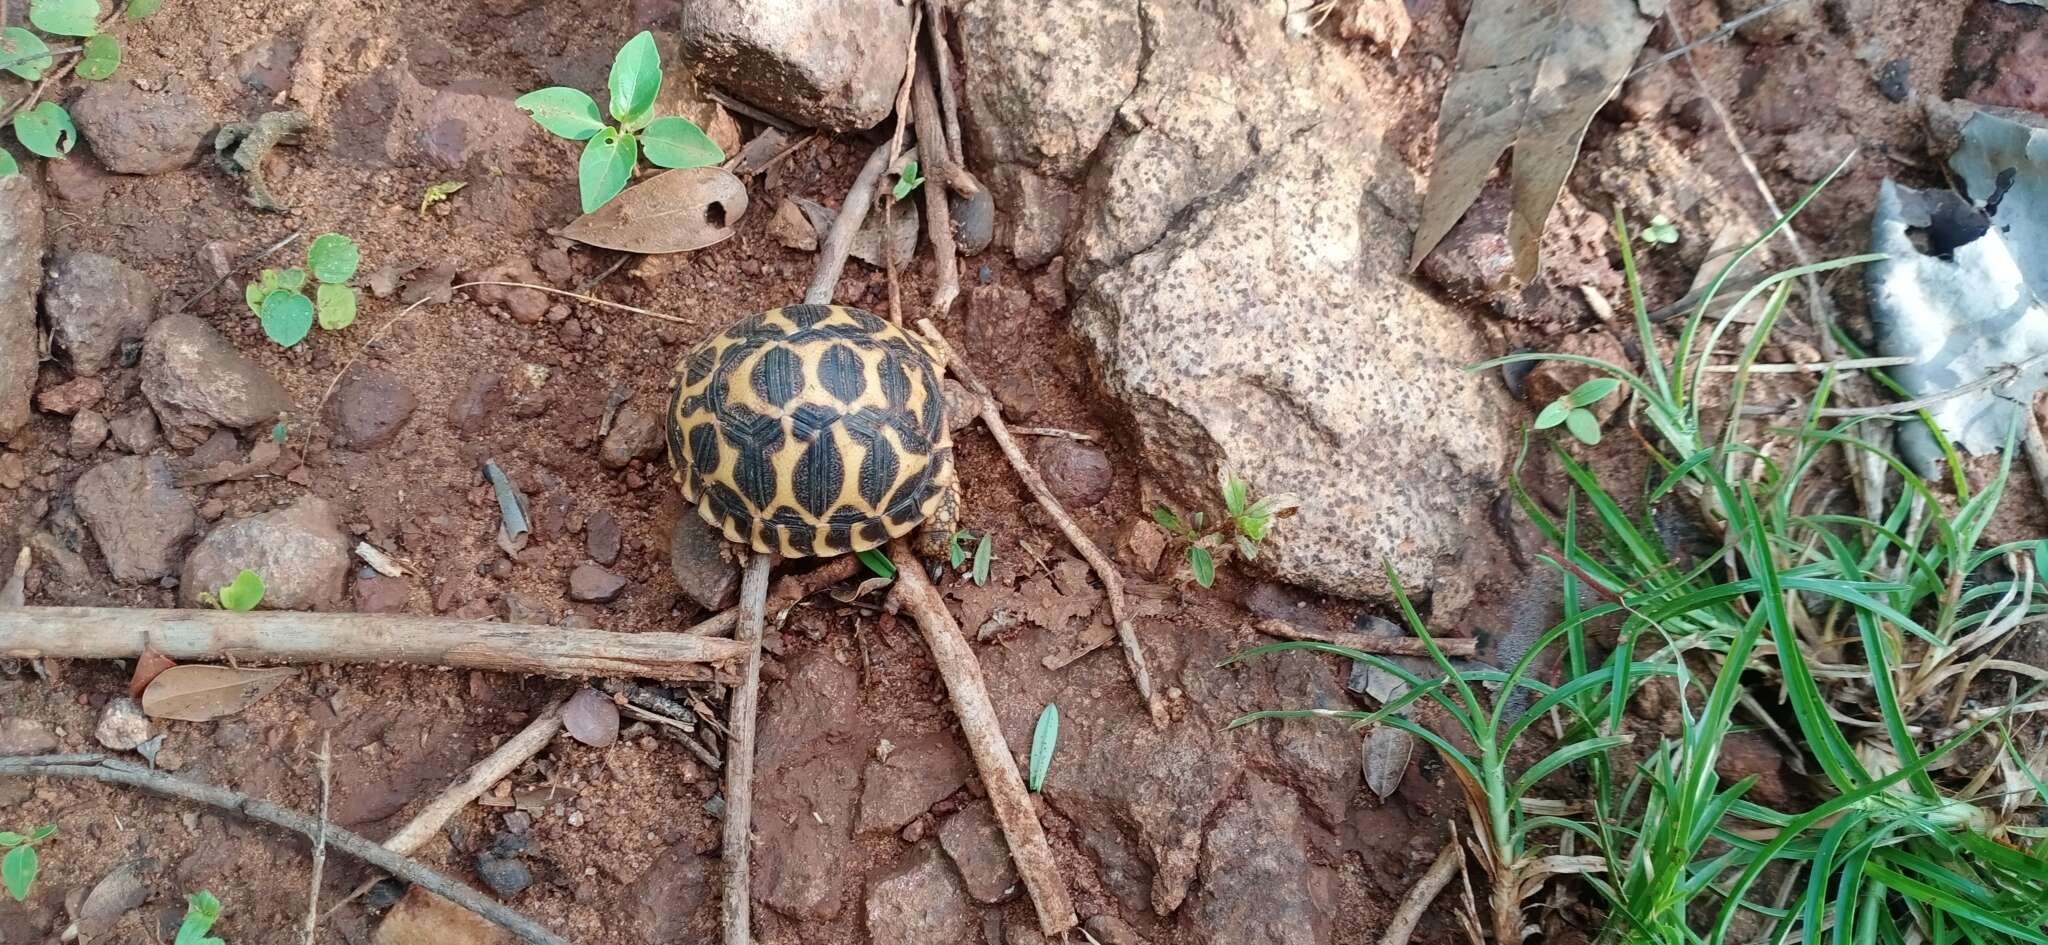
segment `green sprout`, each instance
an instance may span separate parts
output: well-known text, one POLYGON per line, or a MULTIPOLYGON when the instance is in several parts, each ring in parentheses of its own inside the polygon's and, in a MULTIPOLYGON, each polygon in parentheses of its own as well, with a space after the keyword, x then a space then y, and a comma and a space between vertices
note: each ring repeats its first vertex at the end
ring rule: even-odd
POLYGON ((617 54, 609 76, 609 111, 616 125, 605 124, 593 99, 581 90, 559 86, 540 89, 521 96, 514 102, 546 130, 564 139, 587 142, 579 160, 578 175, 582 211, 590 214, 623 191, 642 157, 661 168, 688 168, 714 165, 725 161, 725 153, 694 122, 679 116, 654 117, 653 108, 663 77, 658 50, 651 33, 644 30, 628 41, 617 54))
POLYGON ((264 582, 258 573, 249 569, 242 569, 231 583, 214 591, 201 591, 198 596, 200 603, 206 606, 238 612, 250 611, 260 604, 265 592, 264 582))
POLYGON ((26 835, 9 831, 0 831, 0 848, 7 851, 0 859, 0 879, 9 895, 17 902, 24 902, 40 871, 40 860, 36 846, 57 832, 57 824, 51 823, 34 829, 26 835))
POLYGON ((1197 510, 1185 518, 1168 506, 1162 504, 1153 510, 1153 519, 1164 529, 1187 544, 1186 557, 1196 582, 1205 588, 1213 586, 1218 554, 1233 552, 1246 560, 1255 559, 1260 546, 1278 520, 1294 513, 1300 503, 1293 496, 1285 494, 1269 496, 1253 501, 1248 483, 1239 476, 1225 476, 1221 489, 1224 509, 1220 527, 1210 531, 1206 512, 1197 510))
POLYGON ((1599 420, 1589 407, 1610 395, 1620 387, 1620 380, 1610 377, 1590 379, 1547 405, 1537 416, 1533 427, 1539 430, 1552 428, 1562 424, 1575 437, 1587 445, 1596 445, 1602 440, 1599 420))
POLYGON ((468 185, 466 181, 443 181, 430 185, 425 189, 418 210, 418 215, 422 220, 426 219, 430 206, 447 200, 454 194, 468 185))
POLYGON ((1030 791, 1037 792, 1041 790, 1056 748, 1060 723, 1059 711, 1056 704, 1049 703, 1044 708, 1036 724, 1029 759, 1027 787, 1030 791))
POLYGON ((1638 238, 1647 245, 1651 246, 1675 244, 1680 235, 1676 224, 1662 213, 1654 215, 1649 224, 1638 232, 1638 238))
POLYGON ((951 564, 956 570, 966 566, 971 556, 972 563, 971 569, 967 572, 975 584, 985 586, 990 576, 993 552, 993 533, 980 533, 972 555, 967 550, 965 541, 976 538, 976 533, 962 529, 953 533, 949 541, 948 557, 951 564))
POLYGON ((870 571, 882 578, 893 579, 896 574, 896 567, 886 554, 879 548, 864 549, 856 554, 859 559, 870 571))
POLYGON ((919 162, 913 159, 905 163, 897 175, 897 180, 893 188, 893 198, 898 201, 902 200, 924 183, 925 179, 920 172, 919 162))
POLYGON ((359 270, 361 259, 360 249, 350 237, 339 233, 326 233, 314 239, 308 248, 307 268, 263 269, 255 280, 245 285, 245 302, 258 319, 266 336, 282 347, 292 347, 308 336, 315 321, 325 330, 339 330, 351 325, 357 316, 358 298, 354 289, 346 284, 359 270), (317 285, 311 298, 304 292, 309 269, 317 285))
POLYGON ((206 935, 218 920, 224 907, 210 891, 202 890, 187 896, 188 907, 175 937, 173 945, 227 945, 221 938, 206 935))

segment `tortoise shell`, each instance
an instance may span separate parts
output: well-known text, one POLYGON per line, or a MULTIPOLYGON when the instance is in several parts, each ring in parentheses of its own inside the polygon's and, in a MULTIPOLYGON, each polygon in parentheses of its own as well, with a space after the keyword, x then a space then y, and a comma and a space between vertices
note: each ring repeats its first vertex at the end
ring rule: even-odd
POLYGON ((955 481, 950 435, 944 414, 941 359, 926 342, 866 310, 838 306, 795 305, 750 316, 687 352, 676 365, 667 431, 667 452, 682 494, 730 540, 785 557, 830 556, 872 548, 911 531, 951 499, 955 481))

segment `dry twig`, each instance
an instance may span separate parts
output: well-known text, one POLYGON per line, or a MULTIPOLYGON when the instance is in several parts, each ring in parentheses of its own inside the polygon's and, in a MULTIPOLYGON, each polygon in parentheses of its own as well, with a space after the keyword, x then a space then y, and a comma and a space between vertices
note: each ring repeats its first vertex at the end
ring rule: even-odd
POLYGON ((317 764, 320 787, 320 803, 317 831, 313 842, 311 877, 309 883, 309 902, 302 937, 302 945, 313 945, 320 917, 319 903, 325 865, 332 780, 331 773, 331 730, 324 730, 322 735, 317 764))
POLYGON ((946 315, 959 294, 957 251, 950 214, 948 182, 952 180, 954 163, 945 153, 949 148, 944 137, 929 66, 918 65, 912 89, 913 119, 923 154, 923 174, 928 180, 924 187, 925 229, 934 252, 934 273, 937 281, 928 310, 928 317, 936 318, 946 315))
MULTIPOLYGON (((889 146, 890 150, 889 168, 898 169, 905 167, 900 156, 903 129, 910 114, 909 100, 918 63, 918 45, 914 40, 924 11, 920 8, 913 11, 912 39, 894 106, 895 120, 889 146)), ((893 209, 897 201, 893 193, 883 203, 884 220, 881 240, 885 262, 890 322, 901 325, 902 320, 900 286, 894 236, 893 209)))
MULTIPOLYGON (((1279 620, 1265 619, 1254 622, 1253 629, 1263 634, 1284 639, 1321 642, 1379 655, 1425 657, 1430 655, 1428 647, 1422 639, 1414 637, 1383 636, 1363 633, 1307 630, 1279 620)), ((1436 647, 1448 658, 1475 658, 1477 651, 1477 641, 1469 638, 1435 638, 1436 647)))
POLYGON ((402 855, 410 855, 439 833, 448 821, 545 748, 562 727, 562 699, 557 698, 543 707, 527 725, 467 771, 461 780, 451 785, 382 844, 384 848, 402 855))
POLYGON ((949 164, 957 165, 965 160, 957 108, 951 75, 951 52, 945 33, 945 26, 941 6, 938 0, 924 0, 925 22, 929 38, 932 44, 931 59, 934 65, 945 136, 949 149, 949 164))
POLYGON ((741 682, 734 690, 728 709, 728 733, 725 756, 725 809, 723 821, 724 899, 724 945, 752 945, 750 918, 750 832, 755 725, 758 707, 765 598, 774 556, 758 552, 750 558, 743 579, 737 641, 747 647, 741 682))
POLYGON ((1406 945, 1419 921, 1453 876, 1459 873, 1464 860, 1463 851, 1454 825, 1451 838, 1430 867, 1411 889, 1388 922, 1378 945, 1406 945))

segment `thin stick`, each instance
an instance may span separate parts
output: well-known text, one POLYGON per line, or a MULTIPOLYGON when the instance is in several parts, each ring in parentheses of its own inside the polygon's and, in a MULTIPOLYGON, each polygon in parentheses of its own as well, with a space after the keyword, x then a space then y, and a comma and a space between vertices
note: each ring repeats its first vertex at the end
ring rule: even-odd
POLYGON ((1420 919, 1464 863, 1463 852, 1454 827, 1453 836, 1429 868, 1413 887, 1389 920, 1378 945, 1406 945, 1420 919))
MULTIPOLYGON (((86 779, 122 785, 223 809, 312 838, 322 827, 315 819, 286 807, 231 790, 157 772, 131 762, 94 755, 49 755, 0 758, 0 777, 49 777, 86 779)), ((502 927, 534 945, 571 945, 530 918, 432 869, 383 848, 365 838, 338 826, 325 826, 329 845, 415 886, 422 887, 502 927)))
POLYGON ((1763 6, 1725 22, 1721 26, 1691 42, 1687 42, 1632 70, 1625 79, 1631 79, 1644 72, 1656 68, 1682 56, 1686 56, 1697 48, 1726 37, 1753 20, 1766 16, 1793 2, 1808 2, 1808 0, 1774 0, 1763 6))
POLYGON ((732 641, 674 633, 626 633, 371 614, 60 607, 35 607, 0 611, 0 656, 88 659, 133 659, 149 647, 175 660, 219 660, 228 657, 259 662, 407 663, 553 676, 633 676, 679 681, 700 681, 711 677, 706 664, 737 660, 747 648, 732 641))
MULTIPOLYGON (((924 12, 920 8, 913 11, 912 38, 894 107, 895 118, 890 144, 889 168, 896 169, 905 167, 900 158, 903 129, 910 116, 909 101, 918 59, 918 45, 915 39, 924 12)), ((902 314, 898 270, 899 262, 896 258, 893 219, 893 209, 897 201, 893 193, 883 203, 884 222, 882 233, 882 243, 888 292, 890 322, 898 325, 902 324, 902 314)))
MULTIPOLYGON (((2021 361, 1999 366, 1984 376, 1956 387, 1908 400, 1865 407, 1825 407, 1816 412, 1818 416, 1838 418, 1851 417, 1877 417, 1907 414, 1973 392, 2013 381, 2021 374, 2048 358, 2048 354, 2040 354, 2021 361)), ((1743 416, 1769 416, 1807 409, 1802 403, 1794 402, 1775 406, 1744 406, 1741 411, 1743 416)))
POLYGON ((725 945, 752 945, 750 917, 750 878, 751 810, 755 731, 758 708, 765 599, 774 556, 756 552, 748 562, 740 594, 742 612, 737 627, 738 642, 747 648, 740 684, 735 688, 728 709, 728 733, 725 756, 725 808, 722 833, 725 874, 723 919, 725 945))
POLYGON ((804 301, 809 304, 829 304, 841 276, 855 236, 858 232, 874 199, 875 189, 891 158, 891 146, 885 143, 874 150, 851 186, 826 237, 820 242, 813 279, 806 290, 804 301))
POLYGON ((331 790, 331 730, 323 730, 317 763, 320 786, 320 804, 317 829, 314 839, 308 908, 302 938, 302 945, 313 945, 320 917, 318 908, 326 858, 331 790))
POLYGON ((1699 369, 1709 373, 1736 373, 1744 371, 1759 374, 1819 373, 1893 367, 1917 363, 1917 357, 1865 357, 1823 362, 1735 364, 1705 365, 1699 369))
POLYGON ((892 601, 911 616, 921 630, 948 694, 1014 863, 1035 908, 1042 934, 1054 940, 1077 924, 1077 918, 1034 807, 1000 727, 981 668, 968 643, 937 590, 924 575, 923 564, 906 540, 898 539, 888 546, 898 570, 892 601))
POLYGON ((1153 686, 1143 649, 1136 635, 1120 572, 1066 512, 1017 444, 1002 419, 996 399, 971 368, 948 343, 928 318, 919 322, 921 333, 947 353, 947 368, 981 398, 979 416, 1024 484, 1074 547, 1089 564, 1104 585, 1117 633, 1138 691, 1145 701, 1156 725, 1167 723, 1165 705, 1153 686))
POLYGON ((1009 431, 1016 435, 1061 438, 1084 442, 1093 442, 1096 438, 1093 434, 1049 427, 1012 427, 1009 431))
POLYGON ((492 752, 472 766, 459 781, 452 784, 382 844, 384 848, 400 855, 410 855, 439 833, 448 821, 545 748, 561 729, 563 700, 558 698, 549 703, 525 726, 492 752))
POLYGON ((793 134, 801 129, 778 116, 754 107, 715 90, 706 89, 705 97, 722 106, 729 111, 754 120, 788 134, 793 134))
POLYGON ((171 314, 182 314, 199 301, 209 296, 238 273, 242 272, 302 237, 304 229, 294 232, 275 243, 245 257, 241 264, 220 275, 216 280, 203 290, 182 302, 171 314))
POLYGON ((925 22, 932 47, 931 61, 934 65, 938 92, 944 124, 944 135, 949 147, 949 165, 958 165, 966 160, 962 141, 956 100, 951 77, 951 53, 945 33, 945 26, 941 8, 937 0, 924 0, 925 22))
MULTIPOLYGON (((1349 632, 1307 630, 1279 620, 1266 619, 1254 622, 1253 629, 1260 633, 1284 639, 1322 642, 1379 655, 1428 657, 1431 651, 1421 638, 1386 636, 1349 632)), ((1446 657, 1472 659, 1477 655, 1477 641, 1469 638, 1434 638, 1435 645, 1446 657)))
POLYGON ((912 91, 913 121, 924 156, 928 181, 941 182, 937 187, 928 182, 924 188, 925 230, 933 249, 936 283, 926 317, 939 318, 947 314, 959 294, 957 251, 950 215, 949 188, 943 183, 952 179, 953 161, 944 153, 948 150, 933 88, 932 72, 927 64, 917 68, 912 91))

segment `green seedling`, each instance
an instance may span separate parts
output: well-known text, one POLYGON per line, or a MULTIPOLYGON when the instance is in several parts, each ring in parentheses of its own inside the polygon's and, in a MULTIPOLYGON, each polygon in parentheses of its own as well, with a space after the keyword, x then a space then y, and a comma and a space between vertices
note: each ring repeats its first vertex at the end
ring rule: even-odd
POLYGON ((1680 235, 1676 224, 1664 214, 1656 214, 1647 225, 1638 232, 1638 240, 1649 246, 1669 245, 1677 242, 1680 235))
MULTIPOLYGON (((77 54, 72 74, 90 81, 102 81, 114 75, 123 59, 120 38, 100 30, 101 6, 99 0, 30 0, 28 15, 30 27, 14 26, 0 27, 0 72, 32 84, 44 81, 58 65, 58 56, 77 54), (47 37, 63 37, 55 47, 47 37), (76 45, 64 45, 67 40, 76 40, 76 45)), ((55 102, 34 102, 40 90, 29 92, 22 100, 33 104, 17 108, 11 123, 15 137, 26 150, 50 160, 64 157, 76 146, 77 130, 68 111, 55 102)), ((137 21, 157 11, 163 0, 137 0, 127 5, 127 18, 137 21)), ((0 177, 20 172, 13 157, 0 152, 0 177)), ((0 98, 12 97, 0 91, 0 98)))
POLYGON ((243 568, 231 583, 214 591, 201 591, 198 596, 201 605, 239 612, 249 612, 261 603, 265 592, 264 582, 258 572, 243 568))
POLYGON ((226 945, 224 940, 207 934, 218 920, 223 908, 218 899, 210 891, 202 890, 187 896, 188 908, 175 937, 173 945, 226 945))
POLYGON ((1186 557, 1196 582, 1205 588, 1213 586, 1218 554, 1235 553, 1247 560, 1255 559, 1259 548, 1277 521, 1294 513, 1300 504, 1292 495, 1282 494, 1252 500, 1248 483, 1234 474, 1225 478, 1221 488, 1225 511, 1216 529, 1208 528, 1208 514, 1199 509, 1184 517, 1168 506, 1160 505, 1153 511, 1153 519, 1164 529, 1187 544, 1186 557))
POLYGON ((896 566, 880 548, 862 550, 857 553, 857 558, 871 571, 878 576, 888 579, 893 579, 896 574, 896 566))
POLYGON ((975 584, 985 586, 990 575, 993 552, 993 533, 981 533, 970 555, 964 542, 976 538, 976 534, 964 528, 955 532, 950 538, 948 553, 950 564, 957 570, 966 566, 971 558, 972 566, 967 572, 975 584))
POLYGON ((466 181, 444 181, 430 185, 424 192, 417 213, 422 220, 426 219, 430 206, 447 200, 454 194, 468 185, 466 181))
POLYGON ((266 336, 281 346, 290 347, 305 339, 316 321, 325 330, 341 330, 354 322, 359 300, 354 289, 346 284, 360 269, 361 252, 353 240, 341 233, 328 233, 315 238, 309 246, 306 268, 262 269, 257 279, 245 285, 245 302, 258 319, 266 336), (311 297, 305 292, 308 270, 317 284, 311 297))
POLYGON ((0 879, 9 895, 17 902, 24 902, 40 871, 40 860, 36 846, 57 832, 58 826, 54 823, 35 828, 26 835, 9 831, 0 831, 0 849, 7 851, 0 859, 0 879))
POLYGON ((1033 792, 1041 790, 1056 747, 1060 722, 1057 704, 1046 704, 1036 724, 1029 760, 1028 777, 1028 789, 1033 792))
POLYGON ((615 125, 602 120, 595 100, 581 90, 562 86, 545 88, 521 96, 514 102, 546 130, 565 139, 587 142, 577 165, 582 212, 593 212, 624 190, 642 156, 659 168, 684 168, 714 165, 725 161, 725 153, 694 122, 679 116, 654 117, 653 108, 663 78, 659 53, 651 33, 643 31, 628 41, 617 54, 609 76, 609 110, 615 125))
POLYGON ((909 160, 900 170, 897 176, 897 180, 893 188, 893 198, 900 202, 924 183, 925 179, 920 172, 919 162, 915 160, 909 160))
POLYGON ((1575 437, 1587 445, 1597 445, 1602 438, 1598 418, 1588 407, 1616 392, 1621 382, 1613 377, 1602 377, 1589 380, 1547 405, 1538 415, 1534 424, 1535 429, 1549 429, 1561 424, 1575 437))

